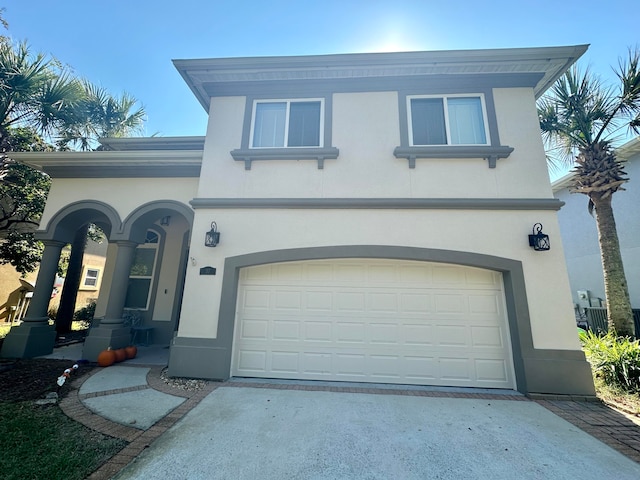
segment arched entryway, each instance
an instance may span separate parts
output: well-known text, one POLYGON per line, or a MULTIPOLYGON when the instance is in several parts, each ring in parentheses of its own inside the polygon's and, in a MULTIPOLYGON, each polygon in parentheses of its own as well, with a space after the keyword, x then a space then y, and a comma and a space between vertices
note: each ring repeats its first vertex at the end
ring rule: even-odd
MULTIPOLYGON (((178 201, 162 200, 142 205, 131 212, 123 221, 116 210, 103 202, 88 200, 71 203, 58 211, 36 236, 46 244, 34 294, 23 324, 6 337, 2 351, 3 356, 30 357, 52 353, 55 337, 55 327, 48 325, 47 309, 62 249, 66 244, 72 244, 72 261, 80 259, 79 266, 82 273, 81 261, 88 225, 95 224, 105 233, 109 244, 96 309, 96 324, 90 331, 85 341, 83 357, 95 361, 99 352, 109 347, 120 348, 131 343, 131 325, 125 324, 124 315, 128 294, 130 301, 135 295, 129 290, 135 291, 140 285, 141 276, 132 275, 132 267, 143 255, 152 243, 153 259, 152 271, 142 279, 146 284, 145 305, 132 304, 130 310, 138 311, 140 319, 139 325, 153 329, 153 342, 168 344, 176 326, 184 282, 188 243, 193 221, 193 210, 178 201)), ((77 293, 79 278, 70 282, 67 277, 67 292, 77 293)))

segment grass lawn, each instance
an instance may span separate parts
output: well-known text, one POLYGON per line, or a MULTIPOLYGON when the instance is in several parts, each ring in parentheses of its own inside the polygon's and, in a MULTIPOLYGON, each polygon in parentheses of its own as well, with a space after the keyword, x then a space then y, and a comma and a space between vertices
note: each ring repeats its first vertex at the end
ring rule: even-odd
MULTIPOLYGON (((46 359, 1 359, 0 364, 0 458, 0 479, 5 480, 82 480, 125 446, 127 442, 98 433, 68 418, 57 405, 36 405, 35 400, 43 398, 47 392, 57 392, 61 399, 68 394, 74 375, 60 388, 55 382, 65 369, 71 367, 72 363, 66 360, 46 359)), ((91 365, 80 364, 77 375, 91 370, 91 365)))
POLYGON ((16 402, 0 402, 0 443, 3 453, 0 457, 0 476, 6 480, 48 479, 53 480, 81 480, 125 446, 126 442, 97 433, 70 419, 56 405, 38 406, 31 401, 16 402))

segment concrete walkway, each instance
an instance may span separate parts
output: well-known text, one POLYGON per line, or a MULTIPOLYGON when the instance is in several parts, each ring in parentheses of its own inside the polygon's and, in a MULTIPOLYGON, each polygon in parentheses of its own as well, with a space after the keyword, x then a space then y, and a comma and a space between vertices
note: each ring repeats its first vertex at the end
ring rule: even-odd
POLYGON ((124 363, 74 378, 71 393, 59 403, 67 415, 97 431, 126 440, 131 443, 88 478, 93 479, 118 479, 301 478, 407 478, 600 478, 637 479, 640 475, 640 427, 627 417, 597 402, 540 399, 533 401, 515 393, 503 394, 463 390, 309 382, 232 381, 221 383, 209 382, 197 392, 171 387, 159 377, 164 366, 124 363))

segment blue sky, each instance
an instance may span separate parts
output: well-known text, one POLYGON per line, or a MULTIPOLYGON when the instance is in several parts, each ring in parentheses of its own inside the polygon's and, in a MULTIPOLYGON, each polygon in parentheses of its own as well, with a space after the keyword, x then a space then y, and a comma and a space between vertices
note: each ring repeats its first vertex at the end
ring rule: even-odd
POLYGON ((592 44, 580 63, 611 79, 611 68, 629 47, 639 44, 637 12, 629 1, 613 0, 607 2, 548 0, 526 1, 454 0, 446 4, 441 0, 399 0, 387 1, 365 0, 180 0, 112 0, 108 2, 93 0, 0 0, 0 7, 5 6, 4 18, 9 22, 8 35, 17 40, 27 40, 33 51, 52 54, 81 76, 108 89, 114 95, 126 91, 142 102, 147 112, 146 135, 205 135, 207 115, 171 63, 171 59, 252 56, 291 55, 394 51, 529 47, 561 45, 592 44))

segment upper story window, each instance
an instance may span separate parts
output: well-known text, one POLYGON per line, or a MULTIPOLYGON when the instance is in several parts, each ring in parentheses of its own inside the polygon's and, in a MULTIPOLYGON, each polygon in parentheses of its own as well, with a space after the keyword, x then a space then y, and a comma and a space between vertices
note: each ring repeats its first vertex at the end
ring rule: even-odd
POLYGON ((250 144, 252 148, 314 147, 322 147, 324 120, 324 103, 322 99, 306 99, 302 100, 280 100, 254 101, 251 139, 250 144))
POLYGON ((450 145, 489 145, 488 138, 486 112, 483 95, 454 95, 450 96, 421 96, 407 97, 409 121, 409 146, 450 145))
POLYGON ((82 284, 84 288, 85 287, 94 289, 97 288, 100 270, 96 268, 86 268, 85 273, 82 284))

